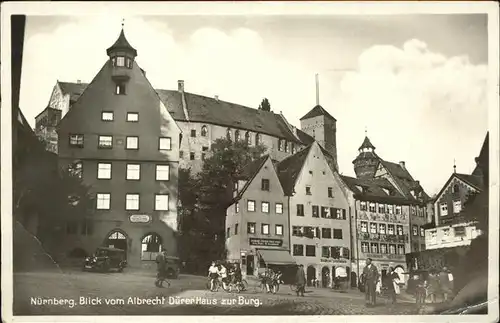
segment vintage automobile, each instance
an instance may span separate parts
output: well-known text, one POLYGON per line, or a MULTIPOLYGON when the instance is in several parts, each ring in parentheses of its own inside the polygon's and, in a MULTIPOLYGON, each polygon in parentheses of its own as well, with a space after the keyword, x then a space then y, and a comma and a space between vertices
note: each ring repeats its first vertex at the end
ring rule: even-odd
POLYGON ((85 258, 83 270, 107 272, 113 270, 120 272, 127 266, 126 255, 124 250, 120 249, 103 247, 98 247, 94 255, 85 258))
POLYGON ((172 256, 168 256, 166 257, 167 263, 167 277, 170 278, 176 278, 179 276, 180 270, 180 259, 177 257, 172 256))

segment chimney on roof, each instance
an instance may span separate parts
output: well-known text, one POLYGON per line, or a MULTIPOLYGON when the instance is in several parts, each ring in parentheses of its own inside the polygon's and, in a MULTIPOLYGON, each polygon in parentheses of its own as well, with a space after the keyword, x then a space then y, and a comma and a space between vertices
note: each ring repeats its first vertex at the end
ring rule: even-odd
POLYGON ((79 78, 77 81, 77 84, 81 84, 81 80, 79 78))
POLYGON ((400 167, 404 169, 405 170, 406 170, 405 165, 405 161, 400 161, 399 163, 400 167))
POLYGON ((184 81, 182 80, 178 80, 178 91, 182 93, 184 92, 184 81))
POLYGON ((220 96, 216 95, 214 97, 216 101, 219 101, 219 97, 220 96))

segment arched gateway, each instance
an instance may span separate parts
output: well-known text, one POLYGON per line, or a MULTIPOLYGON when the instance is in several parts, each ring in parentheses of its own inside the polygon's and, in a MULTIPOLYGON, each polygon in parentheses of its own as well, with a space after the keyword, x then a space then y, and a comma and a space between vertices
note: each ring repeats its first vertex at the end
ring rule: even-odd
POLYGON ((123 232, 115 230, 110 233, 107 237, 104 243, 105 246, 110 248, 114 248, 121 249, 125 251, 125 255, 127 256, 128 245, 127 241, 127 237, 123 232))
POLYGON ((162 244, 162 240, 161 236, 155 233, 149 233, 144 236, 141 241, 141 260, 146 261, 155 260, 157 255, 163 250, 162 244))

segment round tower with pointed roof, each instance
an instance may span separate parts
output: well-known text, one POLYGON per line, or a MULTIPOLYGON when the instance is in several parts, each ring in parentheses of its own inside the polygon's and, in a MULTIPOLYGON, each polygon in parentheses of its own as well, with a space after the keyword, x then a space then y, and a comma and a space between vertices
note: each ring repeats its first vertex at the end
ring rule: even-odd
POLYGON ((112 46, 108 48, 106 52, 110 59, 110 63, 113 69, 112 73, 112 77, 117 85, 116 94, 125 94, 120 92, 125 92, 125 83, 129 80, 134 61, 137 55, 137 50, 131 46, 125 36, 123 25, 122 22, 122 29, 120 34, 118 38, 112 46))
POLYGON ((374 177, 379 163, 379 158, 375 152, 375 147, 366 135, 365 138, 361 146, 358 148, 359 154, 353 162, 355 171, 357 178, 365 179, 374 177))

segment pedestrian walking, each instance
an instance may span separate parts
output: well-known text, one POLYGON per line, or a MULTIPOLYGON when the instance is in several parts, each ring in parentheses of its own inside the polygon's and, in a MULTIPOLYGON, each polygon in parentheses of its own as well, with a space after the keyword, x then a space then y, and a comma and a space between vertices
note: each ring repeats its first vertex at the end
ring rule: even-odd
POLYGON ((372 259, 368 258, 366 261, 366 265, 363 270, 363 273, 365 277, 365 296, 366 306, 376 306, 376 284, 378 280, 379 276, 378 270, 377 270, 376 266, 372 264, 372 259))
POLYGON ((429 273, 428 279, 427 290, 427 295, 430 296, 431 303, 436 303, 436 294, 439 292, 440 288, 438 278, 435 270, 431 270, 429 273))
POLYGON ((398 274, 394 271, 392 267, 388 267, 388 272, 385 278, 386 282, 387 290, 391 298, 392 304, 396 304, 396 295, 400 294, 400 287, 399 289, 400 278, 398 274))
POLYGON ((163 251, 158 254, 156 258, 157 268, 157 276, 155 281, 155 285, 160 288, 163 287, 163 283, 166 279, 167 273, 167 252, 164 248, 163 251))
POLYGON ((447 302, 450 297, 451 299, 452 289, 451 284, 447 267, 443 267, 440 273, 439 274, 439 279, 440 291, 443 296, 444 301, 447 302))
POLYGON ((299 295, 303 297, 305 292, 306 277, 305 274, 304 269, 302 264, 300 264, 296 274, 295 281, 297 286, 297 290, 296 292, 298 297, 299 295))

